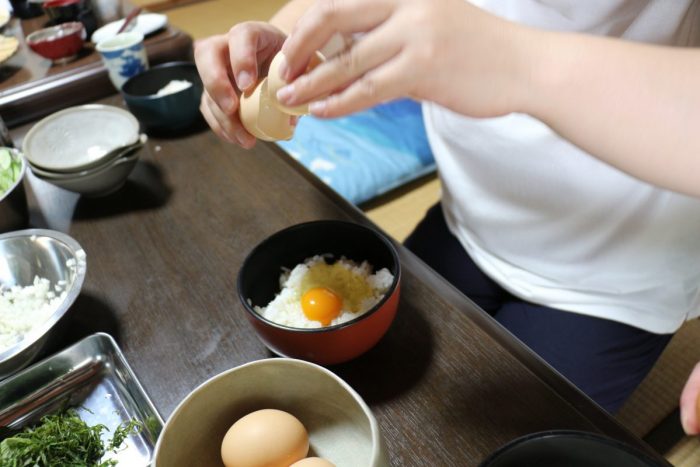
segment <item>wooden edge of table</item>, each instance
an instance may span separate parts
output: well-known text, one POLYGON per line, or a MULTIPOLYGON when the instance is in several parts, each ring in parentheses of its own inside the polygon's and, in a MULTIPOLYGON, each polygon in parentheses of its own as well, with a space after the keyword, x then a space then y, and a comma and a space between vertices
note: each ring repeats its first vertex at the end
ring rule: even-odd
MULTIPOLYGON (((412 253, 392 239, 398 247, 400 260, 411 269, 420 272, 420 277, 428 282, 429 286, 438 291, 443 299, 455 308, 466 314, 471 320, 507 350, 532 373, 560 396, 578 413, 589 421, 603 433, 620 441, 642 448, 646 453, 665 465, 671 466, 662 456, 643 440, 636 436, 559 373, 533 351, 520 342, 504 327, 412 253)), ((261 143, 267 145, 295 170, 330 199, 357 222, 381 231, 382 229, 365 216, 360 209, 353 205, 314 175, 299 162, 274 143, 261 143)))

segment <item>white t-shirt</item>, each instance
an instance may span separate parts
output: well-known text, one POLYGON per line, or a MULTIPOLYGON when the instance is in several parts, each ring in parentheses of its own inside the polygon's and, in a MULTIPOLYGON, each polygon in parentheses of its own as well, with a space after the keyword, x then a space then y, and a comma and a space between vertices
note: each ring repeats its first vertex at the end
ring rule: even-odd
MULTIPOLYGON (((424 117, 443 185, 443 206, 449 227, 481 269, 506 289, 525 300, 559 309, 615 320, 658 333, 672 333, 687 319, 700 315, 700 200, 653 187, 603 163, 556 135, 548 126, 526 115, 516 114, 490 119, 470 119, 433 104, 424 104, 424 117)), ((632 40, 686 46, 700 44, 700 2, 689 0, 474 0, 476 4, 500 16, 529 25, 554 30, 566 30, 621 37, 632 40)))

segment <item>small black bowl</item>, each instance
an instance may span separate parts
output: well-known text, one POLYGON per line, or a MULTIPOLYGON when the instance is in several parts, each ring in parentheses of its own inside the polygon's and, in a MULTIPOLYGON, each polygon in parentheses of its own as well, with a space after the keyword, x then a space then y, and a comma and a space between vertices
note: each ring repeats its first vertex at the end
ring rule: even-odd
POLYGON ((200 101, 203 90, 202 83, 194 63, 190 62, 170 62, 153 67, 130 78, 122 86, 121 93, 129 109, 139 121, 144 128, 146 132, 169 133, 188 129, 196 123, 201 122, 201 115, 199 109, 200 101), (188 80, 192 85, 178 92, 161 96, 156 95, 159 91, 173 80, 188 80))
POLYGON ((479 467, 524 467, 528 466, 549 467, 664 467, 669 464, 660 464, 639 451, 619 441, 600 435, 583 431, 557 430, 530 434, 514 440, 500 448, 481 463, 479 467))
POLYGON ((44 13, 42 9, 41 2, 37 0, 10 0, 11 5, 13 9, 13 15, 14 15, 21 19, 28 19, 40 16, 44 13))

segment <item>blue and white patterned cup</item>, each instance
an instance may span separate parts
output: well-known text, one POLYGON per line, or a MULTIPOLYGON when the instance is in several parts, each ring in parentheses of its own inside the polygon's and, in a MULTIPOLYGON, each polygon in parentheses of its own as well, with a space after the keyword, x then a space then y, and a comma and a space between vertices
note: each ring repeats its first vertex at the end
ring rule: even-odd
POLYGON ((127 79, 148 69, 148 60, 143 41, 143 34, 133 31, 121 33, 109 39, 99 42, 96 47, 97 51, 101 54, 103 62, 108 70, 110 79, 118 91, 127 79))

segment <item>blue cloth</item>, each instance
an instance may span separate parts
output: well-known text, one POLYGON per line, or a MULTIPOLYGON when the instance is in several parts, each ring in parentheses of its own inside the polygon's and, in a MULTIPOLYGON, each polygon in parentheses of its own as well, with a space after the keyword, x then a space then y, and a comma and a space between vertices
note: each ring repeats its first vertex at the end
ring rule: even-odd
POLYGON ((411 100, 403 99, 384 104, 346 117, 328 120, 305 117, 300 119, 292 140, 277 142, 281 147, 332 188, 353 203, 359 204, 416 178, 435 170, 435 164, 425 131, 420 104, 411 100))
POLYGON ((457 239, 448 230, 439 204, 429 210, 424 219, 406 241, 406 246, 482 308, 518 338, 602 407, 614 413, 641 382, 658 358, 672 336, 654 334, 622 323, 554 309, 530 303, 513 296, 484 274, 471 259, 457 239))

